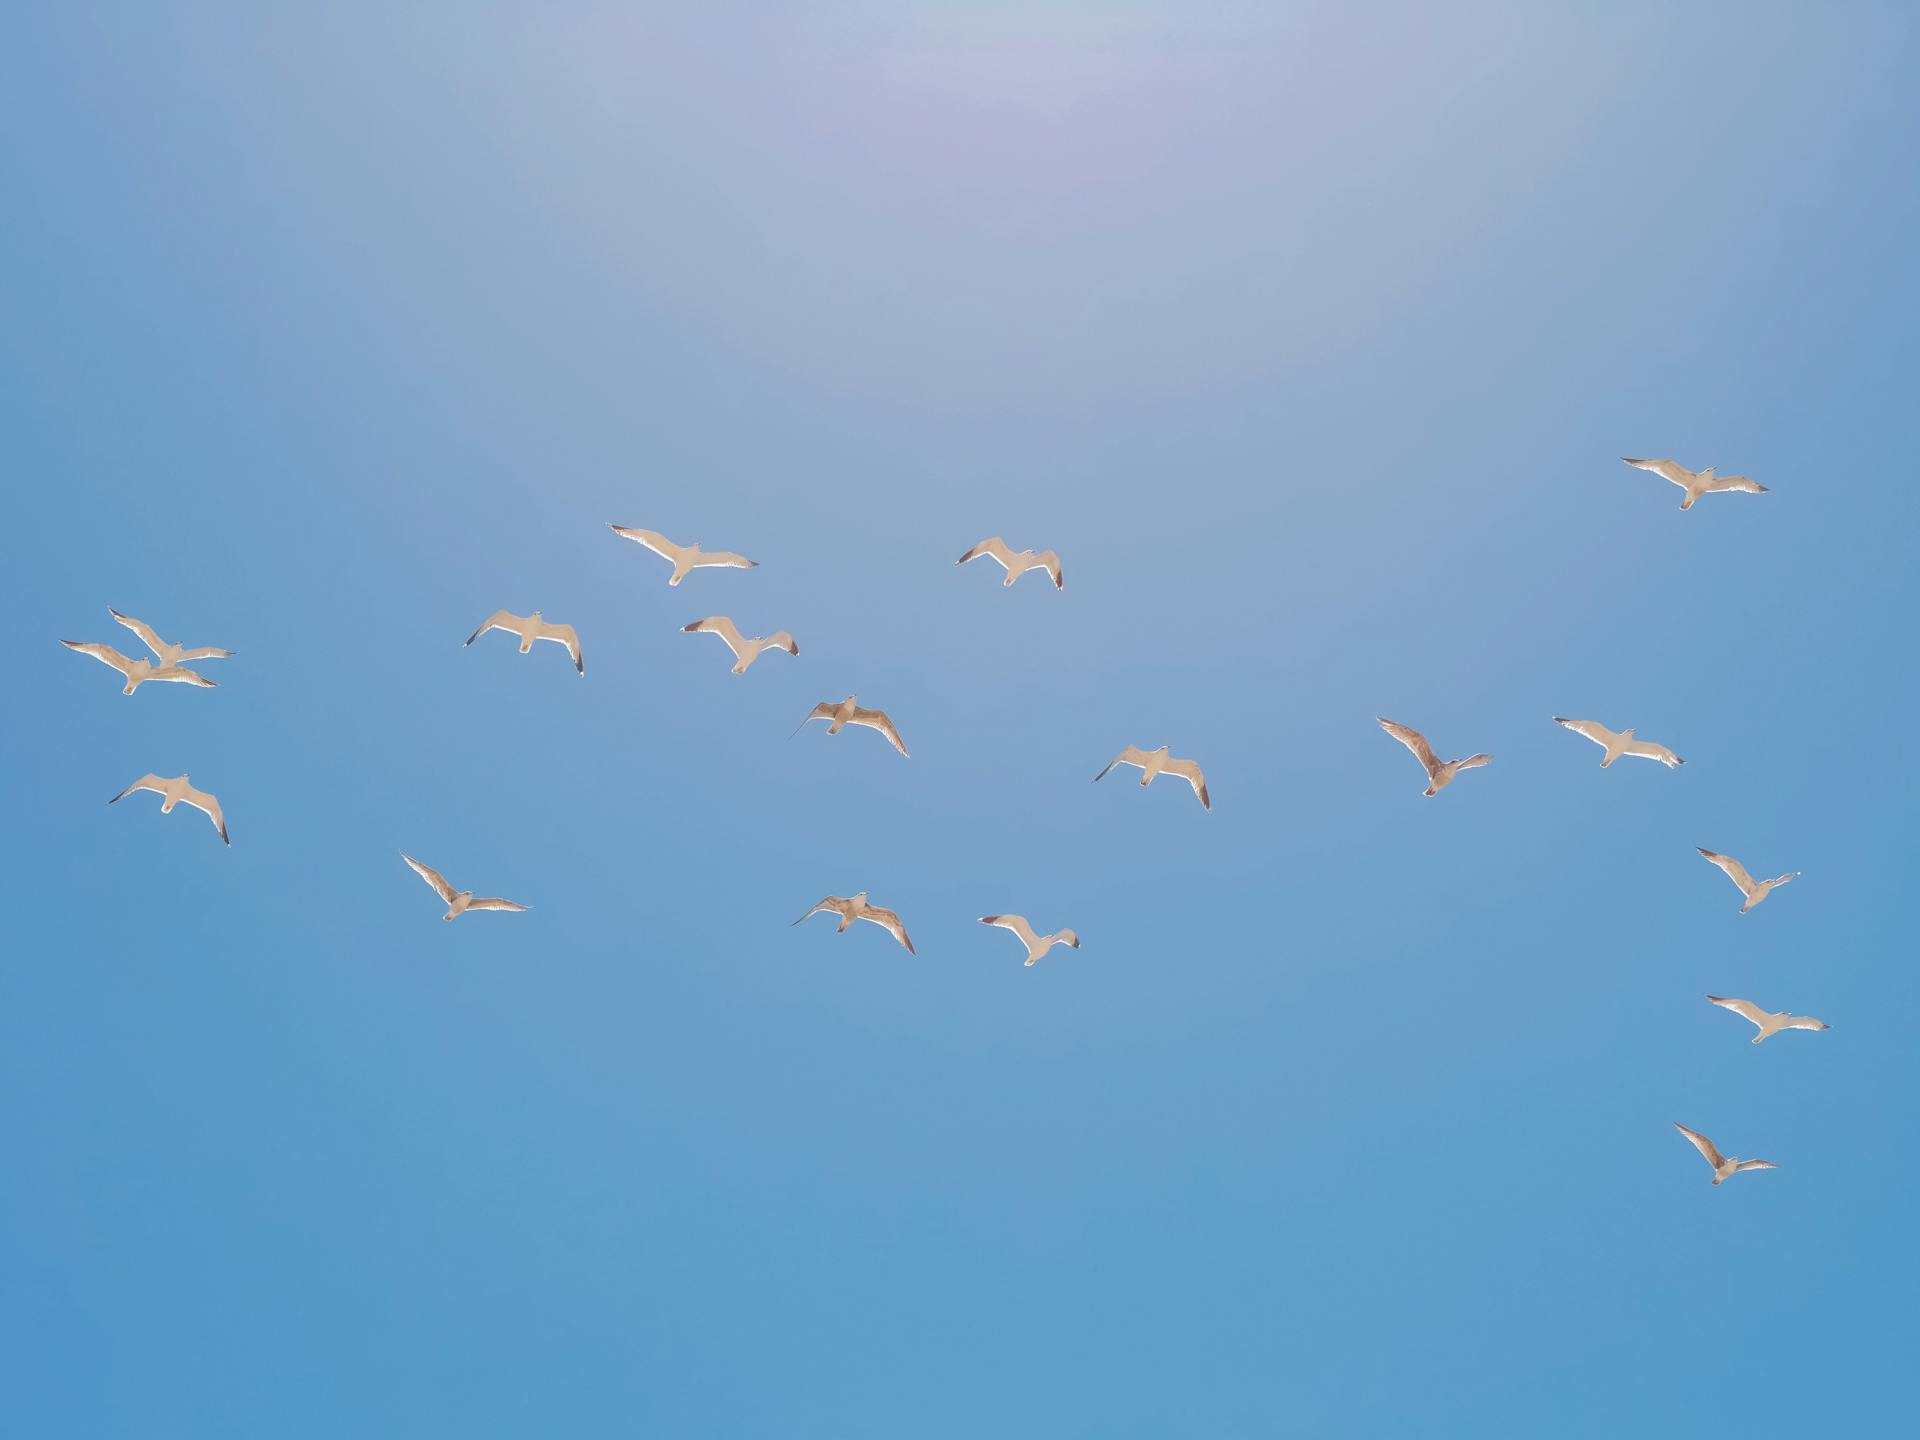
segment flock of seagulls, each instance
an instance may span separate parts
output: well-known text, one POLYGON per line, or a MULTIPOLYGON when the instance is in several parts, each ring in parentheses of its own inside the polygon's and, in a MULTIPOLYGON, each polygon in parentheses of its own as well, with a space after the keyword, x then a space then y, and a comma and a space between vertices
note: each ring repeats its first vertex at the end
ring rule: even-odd
MULTIPOLYGON (((61 641, 66 647, 104 662, 122 676, 127 696, 148 680, 214 687, 186 663, 231 657, 233 652, 215 647, 185 647, 165 641, 148 625, 110 609, 113 620, 135 633, 155 658, 131 659, 106 644, 61 641)), ((697 568, 751 568, 759 563, 733 552, 677 544, 656 531, 613 525, 612 531, 672 563, 668 586, 677 586, 697 568)), ((544 640, 563 646, 581 677, 585 676, 580 638, 572 625, 548 622, 538 609, 526 617, 499 609, 466 638, 467 646, 496 628, 517 637, 522 655, 544 640)), ((1118 765, 1138 768, 1142 788, 1164 773, 1186 781, 1205 811, 1212 809, 1207 780, 1198 761, 1173 757, 1167 745, 1149 751, 1129 744, 1094 777, 1096 783, 1118 765)), ((1485 752, 1442 761, 1421 731, 1378 716, 1379 727, 1413 753, 1427 779, 1424 796, 1435 797, 1465 771, 1490 765, 1493 757, 1485 752)), ((1602 769, 1623 756, 1645 758, 1672 769, 1687 763, 1665 745, 1639 739, 1632 728, 1615 731, 1598 722, 1554 716, 1554 722, 1602 747, 1602 769)), ((731 673, 743 674, 769 649, 798 657, 799 647, 788 631, 746 638, 728 615, 713 615, 685 624, 682 631, 717 635, 736 657, 731 673)), ((838 916, 837 934, 846 932, 857 919, 885 929, 909 954, 918 954, 898 912, 873 904, 863 890, 850 897, 827 895, 792 923, 796 926, 822 911, 838 916)), ((206 813, 224 843, 231 844, 220 800, 191 784, 187 774, 169 778, 149 773, 125 787, 109 804, 142 790, 160 795, 163 815, 182 803, 206 813)), ((875 731, 905 758, 910 754, 887 711, 862 707, 853 693, 839 701, 821 701, 793 732, 822 719, 831 735, 850 725, 875 731)), ((1626 460, 1683 488, 1685 510, 1703 495, 1723 492, 1766 493, 1766 488, 1743 476, 1720 476, 1714 467, 1695 472, 1668 460, 1626 460)), ((989 557, 1005 570, 1003 587, 1036 569, 1064 589, 1061 562, 1054 550, 1016 552, 1002 539, 994 536, 969 548, 956 564, 989 557)), ((441 873, 402 851, 401 857, 447 907, 441 919, 449 922, 470 911, 525 912, 528 905, 455 888, 441 873)), ((1012 932, 1025 949, 1024 965, 1032 967, 1056 946, 1080 949, 1079 933, 1067 927, 1041 936, 1021 914, 989 914, 978 923, 1012 932)), ((1707 1000, 1756 1026, 1755 1045, 1785 1030, 1827 1030, 1827 1023, 1788 1012, 1770 1012, 1747 1000, 1708 995, 1707 1000)), ((1743 893, 1742 914, 1748 913, 1799 872, 1758 881, 1733 857, 1701 848, 1698 853, 1725 873, 1743 893)), ((1712 1167, 1714 1185, 1741 1171, 1776 1168, 1771 1162, 1724 1157, 1706 1135, 1675 1125, 1712 1167)))

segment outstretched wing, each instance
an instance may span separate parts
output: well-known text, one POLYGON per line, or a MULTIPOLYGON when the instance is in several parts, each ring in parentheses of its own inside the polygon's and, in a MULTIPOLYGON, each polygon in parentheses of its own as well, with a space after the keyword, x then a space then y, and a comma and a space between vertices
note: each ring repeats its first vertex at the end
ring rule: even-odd
POLYGON ((1802 1016, 1794 1016, 1784 1021, 1781 1028, 1786 1029, 1797 1029, 1813 1031, 1822 1031, 1831 1028, 1827 1023, 1810 1017, 1802 1016))
POLYGON ((130 672, 133 662, 112 647, 99 643, 62 640, 62 644, 71 650, 91 656, 126 675, 130 672))
POLYGON ((845 905, 845 901, 839 897, 827 895, 791 924, 796 925, 815 914, 823 910, 836 910, 845 905))
POLYGON ((1718 1169, 1724 1161, 1714 1144, 1707 1137, 1676 1122, 1675 1128, 1686 1137, 1713 1168, 1718 1169))
POLYGON ((765 643, 768 648, 777 648, 785 651, 793 656, 797 656, 798 648, 793 636, 789 632, 781 630, 766 638, 765 643))
POLYGON ((1622 457, 1628 465, 1657 474, 1668 481, 1684 488, 1689 486, 1696 473, 1691 471, 1671 460, 1659 459, 1637 459, 1622 457))
POLYGON ((538 638, 552 641, 564 645, 574 662, 578 673, 584 676, 584 667, 580 643, 575 629, 569 624, 548 624, 538 638))
POLYGON ((208 816, 215 826, 224 843, 231 845, 220 804, 216 797, 209 793, 187 786, 181 798, 183 802, 200 810, 208 816))
POLYGON ((737 658, 743 658, 743 636, 728 616, 711 616, 683 626, 685 632, 716 634, 725 641, 737 658))
POLYGON ((213 658, 232 658, 235 652, 223 648, 207 646, 185 649, 180 652, 179 661, 183 661, 213 658))
POLYGON ((521 633, 522 618, 502 609, 495 612, 471 634, 465 644, 470 645, 481 635, 495 628, 501 629, 517 635, 521 633))
POLYGON ((216 683, 187 668, 176 664, 158 667, 151 670, 147 676, 148 680, 191 684, 203 688, 216 688, 216 683))
POLYGON ((1669 748, 1658 743, 1634 739, 1625 746, 1623 754, 1652 759, 1672 769, 1686 763, 1669 748))
POLYGON ((496 897, 477 898, 469 902, 468 908, 474 910, 487 910, 520 912, 528 910, 528 906, 496 897))
POLYGON ((1149 753, 1129 744, 1092 779, 1097 782, 1116 765, 1125 764, 1145 768, 1149 753))
POLYGON ((1376 717, 1379 724, 1387 733, 1407 747, 1431 777, 1438 768, 1439 763, 1429 743, 1423 735, 1410 727, 1393 722, 1382 717, 1376 717))
POLYGON ((1734 1173, 1752 1170, 1760 1170, 1778 1168, 1776 1164, 1762 1160, 1743 1160, 1734 1166, 1734 1173))
POLYGON ((1001 537, 992 537, 978 543, 965 552, 955 564, 962 565, 982 556, 987 556, 997 561, 1004 569, 1011 570, 1012 550, 1001 537))
POLYGON ((1038 937, 1026 919, 1018 915, 990 915, 981 917, 978 923, 1007 929, 1018 936, 1030 949, 1037 944, 1038 937))
POLYGON ((1750 896, 1755 888, 1754 882, 1750 874, 1740 862, 1732 857, 1714 852, 1697 846, 1698 853, 1724 872, 1737 886, 1743 893, 1750 896))
POLYGON ((1743 999, 1731 998, 1709 995, 1705 997, 1714 1005, 1732 1012, 1740 1016, 1756 1026, 1763 1028, 1770 1015, 1751 1002, 1743 999))
POLYGON ((152 652, 156 658, 162 658, 164 643, 151 628, 143 622, 125 615, 109 607, 109 613, 117 622, 133 631, 152 652))
POLYGON ((1201 802, 1204 809, 1210 810, 1210 801, 1203 773, 1198 763, 1192 760, 1169 759, 1163 767, 1164 773, 1176 775, 1186 779, 1201 802))
POLYGON ((910 953, 917 954, 902 922, 898 914, 890 909, 869 906, 856 917, 876 924, 888 930, 910 953))
POLYGON ((109 804, 115 803, 129 794, 139 791, 150 791, 164 795, 166 782, 155 774, 148 773, 128 786, 121 792, 110 799, 109 804))
POLYGON ((755 568, 759 563, 736 553, 719 551, 709 552, 702 551, 693 562, 693 568, 725 567, 730 568, 755 568))
POLYGON ((1710 492, 1724 492, 1733 491, 1758 494, 1767 493, 1768 488, 1743 475, 1727 476, 1715 475, 1705 488, 1710 492))
POLYGON ((439 872, 401 852, 406 863, 429 884, 444 902, 451 903, 455 893, 454 889, 439 872))
POLYGON ((1059 558, 1053 550, 1047 550, 1039 553, 1035 558, 1036 563, 1043 566, 1052 579, 1057 589, 1063 589, 1063 577, 1059 558))
POLYGON ((1604 747, 1609 747, 1617 735, 1605 726, 1596 722, 1572 719, 1556 716, 1552 718, 1556 723, 1604 747))
POLYGON ((640 544, 656 554, 677 564, 683 549, 659 533, 640 528, 609 525, 615 534, 640 544))
POLYGON ((884 736, 905 758, 908 752, 889 716, 883 711, 856 708, 850 718, 849 723, 875 729, 884 736))

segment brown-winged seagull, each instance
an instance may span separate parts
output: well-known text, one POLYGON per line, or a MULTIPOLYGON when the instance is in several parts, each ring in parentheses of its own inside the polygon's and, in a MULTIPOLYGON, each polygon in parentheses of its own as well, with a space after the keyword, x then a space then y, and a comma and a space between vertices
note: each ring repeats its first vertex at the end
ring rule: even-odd
POLYGON ((1686 493, 1680 506, 1682 510, 1690 509, 1698 498, 1707 493, 1738 492, 1759 494, 1766 493, 1768 489, 1745 476, 1719 476, 1711 466, 1701 471, 1692 471, 1672 460, 1658 459, 1637 459, 1623 457, 1624 463, 1658 475, 1682 488, 1686 493))
POLYGON ((855 695, 851 694, 840 702, 823 701, 816 705, 799 727, 817 719, 829 720, 828 734, 836 734, 846 723, 871 728, 882 734, 905 758, 908 752, 889 716, 882 710, 857 707, 855 695))
POLYGON ((828 895, 792 924, 797 925, 822 910, 837 913, 841 917, 835 933, 845 932, 854 920, 864 920, 886 929, 911 953, 917 953, 898 914, 893 910, 868 904, 868 892, 863 891, 849 898, 828 895))
POLYGON ((678 545, 657 532, 639 528, 609 525, 615 534, 633 541, 672 562, 673 569, 668 581, 670 586, 677 586, 693 569, 709 567, 752 568, 759 563, 732 552, 704 552, 698 542, 687 546, 678 545))
POLYGON ((110 646, 99 643, 62 640, 64 646, 79 653, 86 654, 117 670, 124 677, 123 695, 131 695, 143 683, 149 681, 186 683, 203 688, 215 688, 214 682, 184 667, 176 665, 156 665, 144 659, 131 659, 110 646))
POLYGON ((1633 727, 1616 733, 1598 722, 1571 719, 1555 716, 1556 723, 1600 745, 1606 751, 1600 766, 1605 769, 1621 756, 1634 756, 1652 759, 1670 768, 1687 763, 1666 746, 1636 739, 1633 727))
POLYGON ((165 641, 148 625, 109 607, 109 613, 116 622, 133 631, 154 654, 161 666, 176 666, 188 661, 216 658, 231 658, 235 653, 226 649, 210 646, 189 648, 165 641))
POLYGON ((1697 846, 1698 853, 1724 872, 1739 888, 1746 899, 1739 912, 1745 914, 1766 899, 1771 891, 1797 877, 1802 872, 1790 872, 1765 881, 1756 881, 1739 861, 1730 856, 1711 851, 1697 846))
POLYGON ((1824 1022, 1810 1017, 1794 1015, 1788 1012, 1768 1012, 1748 1000, 1707 995, 1707 999, 1714 1005, 1739 1015, 1757 1027, 1758 1032, 1750 1042, 1757 1045, 1773 1035, 1789 1029, 1824 1031, 1831 1027, 1824 1022))
POLYGON ((979 923, 1007 929, 1016 935, 1026 947, 1025 965, 1031 967, 1056 944, 1063 944, 1078 949, 1081 943, 1077 933, 1070 929, 1063 929, 1045 936, 1038 936, 1024 916, 1010 914, 999 914, 979 917, 979 923))
POLYGON ((1116 765, 1136 766, 1144 771, 1139 784, 1144 788, 1163 772, 1186 779, 1205 810, 1210 810, 1210 798, 1203 772, 1196 761, 1170 758, 1169 747, 1164 745, 1153 751, 1147 751, 1129 744, 1092 779, 1097 783, 1116 765))
POLYGON ((579 674, 585 675, 580 643, 576 632, 571 625, 544 622, 542 611, 537 610, 530 616, 520 616, 500 609, 478 627, 464 644, 469 646, 482 635, 497 628, 519 637, 519 653, 528 654, 536 641, 547 640, 563 645, 571 656, 579 674))
POLYGON ((441 918, 449 922, 469 910, 489 910, 519 912, 529 910, 528 906, 496 897, 477 897, 470 891, 456 891, 439 872, 401 852, 403 860, 429 885, 449 908, 441 918))
POLYGON ((776 649, 797 656, 798 648, 791 634, 783 630, 766 637, 744 638, 728 616, 712 616, 690 623, 683 627, 684 632, 718 634, 737 657, 731 673, 743 674, 766 649, 776 649))
POLYGON ((1461 771, 1490 764, 1493 758, 1490 754, 1479 753, 1460 759, 1441 762, 1424 736, 1413 728, 1376 716, 1379 724, 1387 733, 1407 747, 1421 764, 1429 777, 1429 785, 1423 794, 1431 798, 1450 784, 1461 771))
POLYGON ((1717 1186, 1730 1176, 1743 1171, 1779 1168, 1771 1162, 1760 1160, 1740 1160, 1734 1157, 1723 1157, 1710 1139, 1701 1134, 1675 1122, 1675 1128, 1687 1138, 1712 1167, 1714 1172, 1713 1185, 1717 1186))
POLYGON ((1010 587, 1024 574, 1033 569, 1041 569, 1051 577, 1057 590, 1064 588, 1059 558, 1054 551, 1048 550, 1036 553, 1030 549, 1015 553, 1001 537, 991 537, 971 547, 955 564, 962 565, 982 556, 990 557, 1000 564, 1006 572, 1002 587, 1010 587))
POLYGON ((163 797, 161 814, 171 813, 177 804, 182 802, 205 813, 210 819, 223 841, 230 845, 227 829, 219 802, 215 796, 192 787, 187 774, 165 779, 149 772, 134 782, 107 803, 112 804, 137 791, 150 791, 163 797))

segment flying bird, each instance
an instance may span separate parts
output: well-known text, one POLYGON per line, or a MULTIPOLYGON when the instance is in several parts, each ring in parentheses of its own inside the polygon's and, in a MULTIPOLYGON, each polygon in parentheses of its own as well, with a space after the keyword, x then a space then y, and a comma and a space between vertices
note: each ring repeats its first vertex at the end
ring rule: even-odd
POLYGON ((1381 727, 1410 750, 1426 771, 1430 784, 1423 794, 1431 798, 1451 783, 1460 771, 1490 764, 1493 756, 1480 752, 1462 759, 1440 762, 1424 735, 1414 729, 1376 716, 1381 727))
POLYGON ((668 582, 670 586, 676 586, 694 569, 708 567, 751 568, 759 563, 735 553, 722 551, 704 552, 697 542, 689 546, 679 546, 657 532, 638 528, 609 525, 614 533, 637 543, 672 562, 674 568, 668 582))
POLYGON ((1733 1174, 1743 1171, 1779 1168, 1771 1162, 1760 1160, 1739 1160, 1733 1157, 1723 1157, 1712 1142, 1707 1137, 1676 1122, 1675 1127, 1689 1140, 1712 1167, 1714 1171, 1713 1185, 1717 1186, 1733 1174))
POLYGON ((186 683, 203 688, 214 688, 216 683, 182 666, 170 664, 156 665, 144 659, 131 659, 106 644, 61 640, 62 644, 71 650, 88 655, 117 670, 125 680, 123 695, 131 695, 143 683, 149 681, 186 683))
POLYGON ((909 953, 917 954, 901 919, 894 910, 868 904, 868 892, 863 891, 850 898, 828 895, 792 924, 797 925, 822 910, 837 913, 841 917, 835 933, 843 933, 856 920, 864 920, 888 930, 909 953))
POLYGON ((1732 857, 1697 847, 1698 853, 1724 872, 1739 887, 1746 899, 1739 912, 1745 914, 1766 899, 1771 891, 1797 877, 1802 872, 1792 872, 1768 880, 1756 882, 1743 865, 1732 857))
POLYGON ((231 658, 235 652, 217 647, 184 647, 162 640, 152 628, 140 621, 125 615, 109 607, 109 613, 116 622, 132 630, 153 653, 162 666, 175 666, 187 661, 214 658, 231 658))
POLYGON ((815 719, 829 719, 828 734, 837 734, 845 723, 871 728, 881 733, 906 758, 908 753, 890 717, 882 710, 857 707, 855 695, 851 694, 840 702, 820 701, 801 723, 801 727, 815 719))
POLYGON ((134 782, 107 803, 112 804, 137 791, 150 791, 163 797, 161 814, 170 814, 177 804, 182 802, 205 813, 210 819, 223 841, 231 845, 220 804, 215 796, 192 787, 186 774, 168 779, 149 773, 134 782))
POLYGON ((714 633, 721 637, 737 657, 731 673, 743 674, 766 649, 782 650, 797 657, 798 647, 790 633, 783 630, 767 637, 744 638, 728 616, 714 616, 698 620, 683 627, 685 633, 714 633))
POLYGON ((531 907, 497 897, 477 897, 470 891, 456 891, 439 872, 401 852, 406 864, 423 878, 449 908, 441 918, 448 922, 469 910, 489 910, 523 912, 531 907))
POLYGON ((1687 511, 1703 494, 1724 492, 1767 493, 1768 489, 1745 476, 1718 476, 1714 466, 1695 472, 1671 460, 1655 459, 1636 459, 1623 457, 1625 464, 1656 474, 1680 487, 1686 492, 1680 508, 1687 511))
POLYGON ((1179 776, 1188 782, 1205 810, 1210 810, 1210 799, 1204 775, 1197 761, 1169 758, 1169 747, 1164 745, 1151 752, 1129 745, 1093 778, 1096 783, 1116 765, 1131 765, 1142 769, 1141 787, 1147 786, 1161 773, 1179 776))
POLYGON ((1636 756, 1656 760, 1670 769, 1687 763, 1667 747, 1653 742, 1637 740, 1633 728, 1615 733, 1597 722, 1571 719, 1555 716, 1556 723, 1602 746, 1606 753, 1600 767, 1605 768, 1622 756, 1636 756))
POLYGON ((1831 1027, 1826 1023, 1810 1017, 1796 1016, 1786 1012, 1768 1012, 1748 1000, 1706 995, 1707 999, 1714 1005, 1737 1014, 1759 1028, 1751 1043, 1756 1045, 1773 1035, 1788 1029, 1823 1031, 1831 1027))
POLYGON ((571 656, 580 675, 585 675, 580 643, 575 629, 570 625, 544 622, 542 611, 537 610, 530 616, 522 617, 500 609, 478 627, 464 644, 469 646, 483 634, 496 628, 516 635, 520 640, 519 653, 528 654, 536 641, 547 640, 563 645, 571 656))
POLYGON ((1016 935, 1027 948, 1025 965, 1031 967, 1056 944, 1064 944, 1076 949, 1080 946, 1080 938, 1072 929, 1064 929, 1045 936, 1038 936, 1024 916, 1010 915, 986 915, 978 919, 981 924, 1007 929, 1016 935))
POLYGON ((1010 587, 1024 574, 1033 569, 1042 569, 1052 578, 1057 590, 1064 588, 1059 558, 1053 550, 1036 553, 1030 549, 1015 553, 1000 537, 993 537, 976 544, 960 557, 956 564, 963 565, 984 555, 998 562, 1006 572, 1002 587, 1010 587))

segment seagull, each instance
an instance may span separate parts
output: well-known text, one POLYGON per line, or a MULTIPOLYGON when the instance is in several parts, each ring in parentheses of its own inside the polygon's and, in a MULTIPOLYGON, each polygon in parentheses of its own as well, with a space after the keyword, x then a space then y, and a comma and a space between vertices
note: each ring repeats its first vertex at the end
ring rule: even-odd
POLYGON ((1030 549, 1016 553, 999 537, 993 537, 976 544, 960 557, 956 564, 962 565, 982 556, 988 556, 1001 564, 1006 573, 1002 586, 1011 587, 1024 573, 1034 569, 1042 569, 1052 578, 1057 590, 1064 589, 1060 563, 1057 554, 1051 550, 1036 553, 1030 549))
POLYGON ((836 913, 841 917, 836 933, 843 933, 854 920, 864 920, 886 928, 910 954, 917 954, 901 919, 894 910, 868 904, 868 892, 863 891, 850 898, 845 898, 828 895, 792 924, 797 925, 814 914, 824 910, 836 913))
POLYGON ((689 546, 679 546, 657 532, 638 528, 609 525, 614 533, 642 545, 657 554, 672 561, 674 567, 668 582, 670 586, 676 586, 695 568, 711 567, 754 568, 759 563, 738 554, 722 551, 704 552, 697 542, 689 546))
POLYGON ((448 922, 469 910, 491 910, 521 912, 528 910, 528 906, 500 898, 477 897, 470 891, 456 891, 440 873, 400 851, 406 863, 429 884, 448 907, 447 913, 440 918, 448 922))
POLYGON ((163 666, 176 666, 186 661, 215 658, 231 658, 235 652, 215 647, 187 648, 162 640, 151 627, 109 607, 109 612, 115 621, 135 632, 163 666))
POLYGON ((790 633, 783 630, 767 637, 744 638, 728 616, 714 616, 698 620, 683 627, 685 633, 717 633, 737 656, 731 673, 743 674, 765 649, 776 649, 797 656, 798 647, 790 633))
POLYGON ((120 672, 125 680, 123 695, 131 695, 143 682, 152 681, 187 683, 203 688, 214 688, 216 683, 180 665, 166 664, 156 665, 144 659, 130 659, 109 645, 61 640, 67 648, 93 657, 120 672))
POLYGON ((530 616, 522 617, 501 609, 486 620, 464 643, 469 646, 481 635, 495 628, 517 635, 520 640, 519 653, 528 654, 536 641, 547 640, 562 644, 572 657, 579 674, 585 675, 580 643, 576 632, 571 625, 544 622, 543 612, 537 610, 530 616))
POLYGON ((1687 1138, 1714 1169, 1713 1185, 1717 1186, 1733 1174, 1743 1171, 1779 1168, 1771 1162, 1760 1160, 1741 1160, 1731 1157, 1723 1157, 1712 1142, 1707 1137, 1676 1122, 1675 1127, 1687 1138))
POLYGON ((1759 1028, 1751 1043, 1756 1045, 1773 1035, 1788 1029, 1822 1031, 1832 1028, 1824 1022, 1809 1017, 1792 1015, 1788 1012, 1769 1013, 1748 1000, 1706 995, 1712 1004, 1737 1014, 1759 1028))
POLYGON ((1745 914, 1766 899, 1772 890, 1787 883, 1798 876, 1801 872, 1792 872, 1764 881, 1756 882, 1742 864, 1732 857, 1697 847, 1698 853, 1724 872, 1740 888, 1746 899, 1739 912, 1745 914))
POLYGON ((1637 740, 1633 728, 1615 733, 1597 722, 1571 719, 1555 716, 1554 722, 1602 746, 1606 752, 1600 768, 1606 768, 1623 755, 1647 758, 1658 761, 1670 769, 1687 763, 1670 749, 1656 743, 1637 740))
POLYGON ((110 800, 109 805, 136 791, 151 791, 162 796, 161 814, 170 813, 178 803, 184 802, 208 815, 223 841, 230 845, 227 829, 219 802, 214 795, 191 787, 187 774, 165 779, 149 772, 110 800))
POLYGON ((1200 809, 1213 810, 1213 801, 1207 798, 1207 777, 1202 774, 1198 760, 1175 760, 1168 757, 1165 744, 1157 750, 1143 750, 1137 745, 1130 745, 1107 762, 1107 769, 1093 777, 1095 785, 1106 777, 1107 771, 1118 765, 1138 765, 1143 772, 1140 778, 1141 785, 1151 785, 1155 775, 1177 775, 1193 787, 1193 793, 1200 797, 1200 809))
POLYGON ((843 702, 824 701, 819 703, 801 723, 801 727, 814 719, 826 719, 830 721, 828 734, 836 734, 847 723, 874 729, 887 738, 903 757, 910 757, 890 717, 882 710, 857 707, 855 695, 850 694, 843 702))
POLYGON ((1679 486, 1686 492, 1680 508, 1687 511, 1703 494, 1734 491, 1758 494, 1767 493, 1768 489, 1745 476, 1717 476, 1715 466, 1696 472, 1670 460, 1652 459, 1636 459, 1623 457, 1625 464, 1654 473, 1679 486))
POLYGON ((1431 798, 1451 783, 1460 771, 1490 764, 1493 757, 1482 752, 1465 758, 1442 762, 1436 756, 1426 738, 1417 730, 1376 716, 1381 728, 1410 749, 1426 771, 1431 782, 1423 794, 1431 798))
POLYGON ((1079 949, 1080 939, 1072 929, 1063 929, 1047 936, 1038 936, 1023 915, 985 915, 979 918, 979 923, 1007 929, 1020 938, 1027 950, 1025 965, 1031 967, 1057 943, 1079 949))

